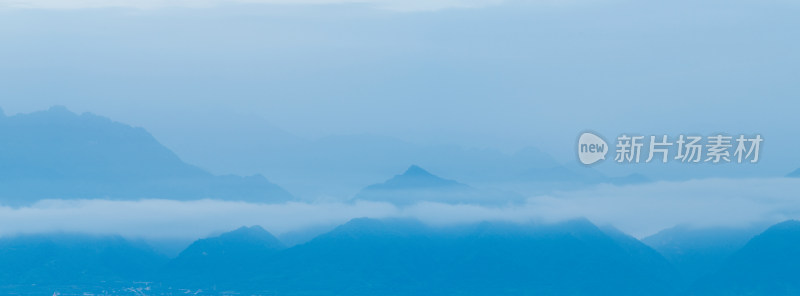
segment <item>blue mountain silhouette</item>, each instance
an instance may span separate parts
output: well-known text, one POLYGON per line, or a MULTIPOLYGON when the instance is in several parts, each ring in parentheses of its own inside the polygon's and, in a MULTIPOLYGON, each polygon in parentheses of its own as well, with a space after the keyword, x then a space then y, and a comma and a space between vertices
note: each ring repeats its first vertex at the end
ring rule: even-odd
MULTIPOLYGON (((492 222, 450 227, 431 227, 414 220, 396 219, 355 219, 306 243, 283 250, 250 265, 249 269, 232 270, 240 279, 217 285, 219 289, 240 289, 285 295, 576 295, 667 295, 673 292, 672 269, 658 253, 632 238, 618 232, 607 233, 584 219, 552 225, 518 224, 492 222)), ((200 286, 204 281, 195 281, 200 286)))
POLYGON ((88 113, 77 115, 62 107, 54 107, 46 111, 10 116, 0 115, 0 182, 0 204, 23 205, 32 203, 39 199, 52 198, 71 199, 80 198, 138 199, 143 198, 192 199, 210 198, 240 200, 259 202, 279 202, 291 199, 291 195, 284 190, 259 175, 246 177, 232 176, 215 176, 199 168, 185 163, 142 128, 136 128, 88 113))
POLYGON ((418 166, 412 164, 403 174, 397 175, 382 183, 370 185, 361 190, 353 199, 360 200, 383 201, 401 205, 407 205, 425 201, 449 203, 455 204, 462 203, 485 204, 504 204, 523 200, 522 196, 512 192, 490 189, 479 189, 453 180, 445 179, 430 173, 418 166))
POLYGON ((705 228, 696 228, 680 225, 675 227, 663 230, 651 236, 645 238, 641 241, 655 249, 674 265, 680 274, 684 283, 690 283, 719 269, 730 256, 740 249, 752 238, 766 228, 759 225, 737 228, 725 228, 721 227, 705 228))
POLYGON ((5 237, 0 240, 0 286, 58 285, 96 285, 102 282, 125 281, 140 281, 149 279, 168 259, 158 254, 146 245, 129 241, 118 236, 88 235, 80 234, 55 233, 51 234, 21 235, 5 237))
POLYGON ((193 283, 201 281, 206 283, 229 282, 239 278, 244 274, 257 271, 264 267, 259 265, 285 247, 277 238, 259 226, 243 227, 236 230, 214 237, 197 240, 188 247, 167 265, 161 276, 174 282, 193 283))
POLYGON ((470 187, 453 180, 444 179, 434 175, 416 165, 412 165, 402 174, 394 177, 383 183, 369 186, 370 189, 385 190, 405 189, 410 187, 417 188, 466 188, 470 187))
POLYGON ((686 252, 685 256, 711 255, 712 262, 729 249, 718 245, 741 240, 740 233, 726 233, 710 230, 670 229, 647 240, 672 257, 668 260, 641 242, 613 228, 599 228, 584 219, 552 224, 489 222, 435 228, 411 219, 361 219, 352 220, 306 243, 287 248, 267 231, 257 226, 245 227, 214 237, 198 240, 169 262, 146 246, 117 237, 67 234, 20 235, 0 238, 0 292, 37 293, 56 287, 71 287, 76 291, 89 287, 125 286, 136 280, 157 281, 152 286, 174 294, 173 286, 183 289, 200 289, 222 295, 223 290, 244 293, 290 295, 685 295, 797 295, 800 258, 800 221, 788 221, 772 226, 725 259, 718 269, 689 285, 680 277, 682 268, 708 269, 704 261, 691 263, 681 262, 678 253, 686 252), (703 240, 702 235, 714 236, 703 240))
POLYGON ((689 295, 800 295, 800 247, 800 221, 791 220, 774 225, 753 238, 741 249, 728 258, 718 271, 707 277, 698 280, 689 292, 689 295))

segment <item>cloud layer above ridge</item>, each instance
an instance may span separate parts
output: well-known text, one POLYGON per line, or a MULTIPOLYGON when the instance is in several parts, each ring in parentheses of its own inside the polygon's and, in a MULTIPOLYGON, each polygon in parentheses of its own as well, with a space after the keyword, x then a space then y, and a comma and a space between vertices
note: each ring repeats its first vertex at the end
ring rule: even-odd
POLYGON ((134 201, 84 200, 71 201, 59 200, 45 200, 28 207, 0 207, 0 236, 21 233, 76 232, 99 234, 116 234, 137 238, 200 238, 216 232, 231 230, 243 225, 261 225, 276 235, 318 226, 337 225, 358 217, 385 218, 392 217, 415 218, 433 225, 447 225, 498 220, 517 222, 552 222, 584 217, 599 225, 612 225, 629 234, 642 237, 679 224, 701 227, 727 226, 736 227, 765 222, 771 223, 800 217, 800 199, 797 195, 800 179, 779 178, 775 179, 715 179, 680 182, 662 182, 630 186, 603 185, 590 189, 529 198, 525 204, 500 206, 454 205, 427 201, 403 208, 385 202, 317 203, 256 204, 213 200, 179 201, 153 199, 134 201))

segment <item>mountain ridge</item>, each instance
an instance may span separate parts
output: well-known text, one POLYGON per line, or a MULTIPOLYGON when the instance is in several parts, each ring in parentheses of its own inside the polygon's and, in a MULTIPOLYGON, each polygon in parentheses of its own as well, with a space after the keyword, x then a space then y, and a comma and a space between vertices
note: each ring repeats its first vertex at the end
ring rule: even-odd
POLYGON ((797 295, 800 291, 800 273, 796 270, 800 263, 800 221, 794 220, 788 220, 771 226, 748 241, 746 245, 731 255, 721 267, 714 273, 697 281, 690 290, 690 295, 797 295))
POLYGON ((0 148, 0 203, 16 206, 28 205, 42 199, 57 198, 71 199, 82 198, 128 199, 159 198, 185 200, 208 198, 257 202, 281 202, 293 199, 289 193, 260 175, 242 177, 230 175, 215 176, 195 166, 185 163, 173 152, 161 144, 143 128, 131 126, 89 113, 76 114, 60 105, 44 111, 2 117, 0 121, 0 139, 4 139, 0 148))
POLYGON ((439 177, 416 165, 411 165, 402 174, 396 175, 384 182, 370 185, 365 187, 354 196, 353 200, 383 201, 403 206, 410 205, 421 202, 438 202, 454 204, 468 203, 477 204, 497 205, 523 201, 523 197, 517 193, 489 188, 487 189, 477 188, 452 180, 439 177))

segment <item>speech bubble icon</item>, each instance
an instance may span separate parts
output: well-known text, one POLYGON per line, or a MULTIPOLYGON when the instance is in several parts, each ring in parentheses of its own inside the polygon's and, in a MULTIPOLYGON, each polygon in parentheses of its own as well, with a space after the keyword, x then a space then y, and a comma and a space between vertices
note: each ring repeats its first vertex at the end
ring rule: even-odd
POLYGON ((590 132, 586 132, 581 134, 578 140, 578 156, 581 163, 588 165, 595 163, 601 160, 604 160, 609 148, 606 142, 600 137, 590 132))

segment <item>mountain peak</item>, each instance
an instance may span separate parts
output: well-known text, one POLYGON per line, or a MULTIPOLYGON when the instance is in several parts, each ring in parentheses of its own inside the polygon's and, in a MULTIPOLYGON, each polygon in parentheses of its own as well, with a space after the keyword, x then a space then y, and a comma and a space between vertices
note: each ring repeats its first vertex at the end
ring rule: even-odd
POLYGON ((432 174, 424 169, 416 165, 412 165, 401 175, 406 176, 428 176, 437 177, 432 174))
POLYGON ((339 226, 330 232, 319 237, 320 240, 349 238, 347 239, 354 239, 366 237, 399 237, 422 233, 426 227, 423 223, 415 219, 397 218, 386 218, 382 219, 368 218, 354 218, 344 224, 339 226))
POLYGON ((241 246, 246 245, 264 247, 271 249, 281 249, 285 246, 276 237, 266 230, 259 226, 255 225, 250 227, 243 226, 235 230, 224 233, 216 237, 204 239, 207 241, 213 242, 215 244, 221 244, 225 245, 229 244, 241 246))
POLYGON ((270 240, 274 238, 271 233, 261 227, 257 225, 248 227, 243 226, 235 230, 220 235, 221 238, 251 238, 262 239, 266 238, 270 240))
POLYGON ((70 111, 66 106, 60 105, 54 105, 46 110, 31 113, 28 115, 36 115, 43 116, 49 119, 58 119, 62 120, 69 119, 71 120, 80 117, 77 113, 70 111))
POLYGON ((206 238, 195 241, 178 255, 166 268, 163 275, 167 278, 178 278, 182 275, 187 275, 194 280, 209 281, 207 282, 230 280, 234 278, 232 270, 261 268, 264 260, 286 247, 270 233, 259 226, 250 227, 242 227, 215 237, 206 238))
POLYGON ((75 114, 73 112, 69 111, 67 107, 62 105, 53 105, 46 111, 51 112, 64 112, 71 113, 75 114))
POLYGON ((382 183, 370 185, 361 190, 354 198, 354 200, 368 200, 388 202, 398 205, 407 205, 424 201, 458 204, 464 203, 483 204, 503 204, 523 200, 521 196, 516 193, 493 189, 479 189, 457 181, 440 177, 429 172, 417 165, 411 165, 404 173, 396 175, 382 183))
POLYGON ((793 231, 800 230, 800 221, 796 220, 787 220, 782 222, 781 222, 770 227, 764 232, 766 233, 770 232, 787 231, 793 231))
POLYGON ((248 227, 244 226, 235 230, 224 233, 218 236, 201 239, 196 241, 184 250, 179 257, 206 256, 213 254, 221 256, 227 256, 227 254, 235 254, 237 250, 241 251, 248 250, 252 250, 273 251, 283 249, 284 245, 275 237, 270 233, 259 226, 248 227))
POLYGON ((797 293, 789 292, 800 290, 800 285, 797 280, 798 273, 796 268, 800 263, 800 251, 797 247, 800 242, 800 221, 789 220, 771 226, 765 231, 754 237, 743 247, 735 253, 727 258, 726 262, 712 275, 697 283, 692 291, 692 295, 718 295, 792 295, 797 293))
POLYGON ((383 183, 369 186, 367 187, 371 189, 388 190, 405 190, 412 189, 435 188, 454 188, 469 187, 466 185, 456 181, 442 178, 431 173, 416 165, 411 165, 403 174, 397 175, 383 183))
POLYGON ((105 117, 86 112, 79 115, 62 106, 53 106, 46 110, 4 117, 0 121, 0 134, 9 141, 4 142, 0 161, 0 201, 7 205, 26 205, 43 198, 75 199, 80 198, 109 198, 120 199, 161 198, 183 200, 207 198, 264 202, 279 202, 291 199, 291 194, 262 177, 217 176, 183 161, 173 152, 163 145, 144 129, 113 121, 105 117))

